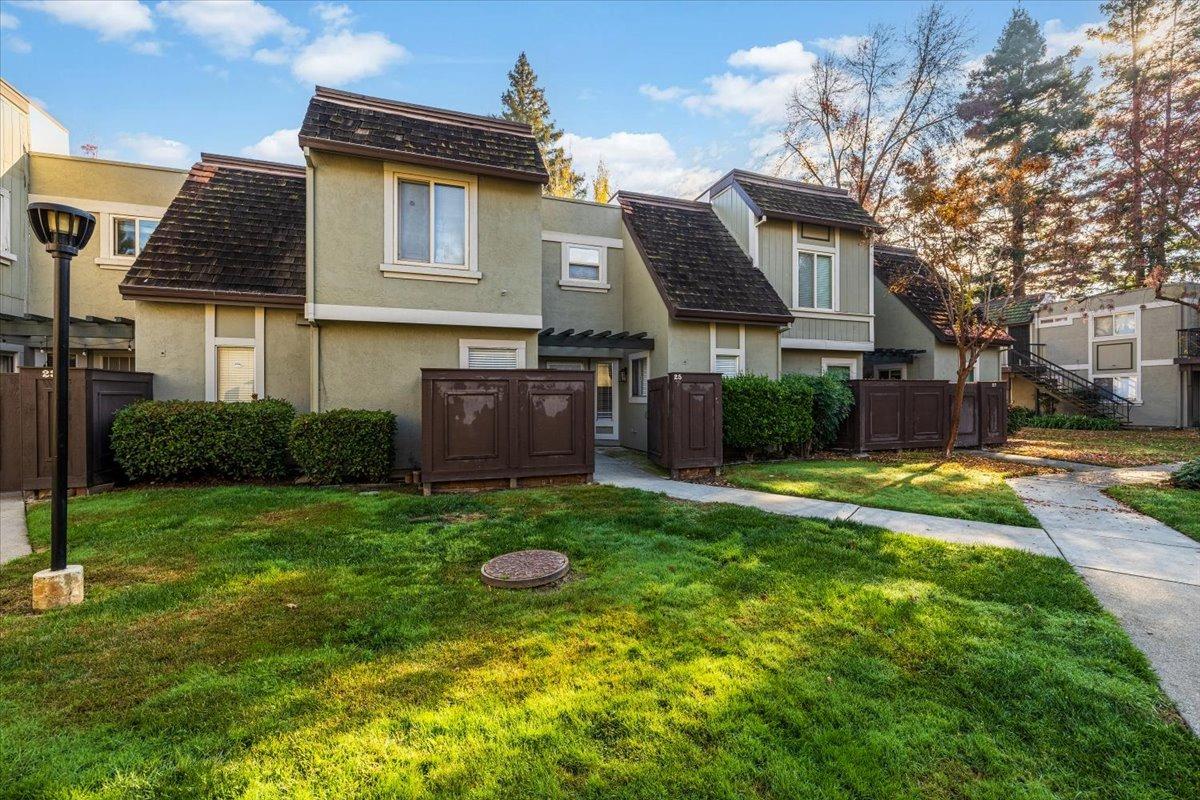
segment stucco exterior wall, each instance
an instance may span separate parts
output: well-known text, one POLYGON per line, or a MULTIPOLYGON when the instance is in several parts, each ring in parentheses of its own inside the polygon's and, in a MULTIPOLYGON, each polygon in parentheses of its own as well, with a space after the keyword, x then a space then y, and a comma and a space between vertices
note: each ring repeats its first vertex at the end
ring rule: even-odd
MULTIPOLYGON (((626 329, 623 320, 625 258, 623 247, 605 247, 608 289, 603 291, 586 290, 561 286, 563 243, 556 240, 541 242, 541 283, 543 328, 552 327, 561 330, 569 329, 619 332, 626 329)), ((572 234, 584 237, 600 237, 618 241, 622 238, 620 210, 615 206, 543 197, 541 203, 543 231, 549 235, 572 234)))
POLYGON ((197 304, 167 303, 136 301, 128 304, 134 306, 138 321, 135 330, 135 370, 154 373, 154 397, 158 400, 184 399, 189 400, 204 400, 205 394, 205 306, 197 304))
POLYGON ((310 327, 303 323, 303 316, 294 310, 266 308, 264 323, 265 350, 264 365, 265 369, 264 388, 267 397, 287 400, 301 413, 309 411, 310 394, 309 365, 310 327))
MULTIPOLYGON (((668 371, 669 330, 670 322, 666 307, 648 272, 647 268, 623 225, 622 232, 625 271, 623 304, 625 328, 632 332, 645 332, 655 340, 655 349, 649 352, 649 377, 661 376, 668 371)), ((620 431, 622 445, 642 451, 646 450, 646 404, 632 401, 629 395, 629 388, 627 380, 621 384, 620 431)), ((629 357, 622 360, 622 370, 629 370, 629 357)))
POLYGON ((854 360, 855 364, 855 377, 863 378, 863 360, 862 353, 851 351, 821 350, 805 349, 784 349, 782 353, 782 374, 797 374, 818 375, 822 374, 822 359, 854 360))
POLYGON ((537 365, 537 332, 505 331, 489 328, 387 324, 383 323, 323 322, 319 327, 316 364, 317 394, 321 411, 342 408, 388 410, 396 415, 396 465, 401 468, 416 467, 420 459, 420 381, 422 368, 459 368, 459 344, 461 339, 491 339, 524 342, 526 346, 526 365, 537 365))
MULTIPOLYGON (((71 281, 73 317, 92 315, 107 318, 118 316, 136 319, 136 304, 121 297, 118 287, 134 259, 112 256, 114 217, 125 216, 160 219, 184 182, 187 172, 182 170, 77 157, 35 153, 30 156, 30 199, 65 203, 82 208, 96 215, 96 230, 88 244, 73 261, 71 281)), ((35 247, 30 256, 30 312, 47 316, 53 314, 53 261, 43 249, 35 247)))

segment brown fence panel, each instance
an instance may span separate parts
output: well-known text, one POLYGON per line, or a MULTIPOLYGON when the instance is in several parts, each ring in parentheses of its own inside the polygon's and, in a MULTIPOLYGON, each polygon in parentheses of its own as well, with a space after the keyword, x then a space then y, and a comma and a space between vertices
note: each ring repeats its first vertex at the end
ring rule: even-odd
POLYGON ((713 373, 669 373, 649 382, 647 415, 648 455, 657 463, 677 475, 682 471, 714 471, 723 464, 723 416, 721 375, 713 373))
MULTIPOLYGON (((836 447, 858 451, 938 448, 944 445, 955 386, 944 381, 922 380, 851 380, 855 405, 839 436, 836 447)), ((1006 442, 1007 409, 1003 383, 974 383, 966 386, 956 445, 962 448, 1006 442)))
MULTIPOLYGON (((113 417, 124 406, 153 396, 152 374, 81 368, 70 370, 68 480, 69 488, 88 488, 116 481, 119 472, 112 454, 110 436, 113 417)), ((18 373, 0 376, 0 428, 5 430, 0 468, 0 489, 42 490, 50 488, 53 460, 51 421, 53 414, 53 370, 40 368, 23 368, 18 373)))
POLYGON ((508 481, 513 485, 523 479, 591 475, 594 463, 594 374, 584 371, 426 369, 422 371, 422 482, 430 489, 433 484, 508 481))

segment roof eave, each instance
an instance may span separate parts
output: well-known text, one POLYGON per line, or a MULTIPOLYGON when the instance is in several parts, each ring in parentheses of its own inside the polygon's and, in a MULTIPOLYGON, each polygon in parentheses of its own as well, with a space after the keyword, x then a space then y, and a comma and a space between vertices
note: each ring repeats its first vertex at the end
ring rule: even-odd
POLYGON ((322 138, 302 135, 298 137, 300 146, 348 155, 353 155, 382 160, 417 164, 425 166, 442 167, 468 173, 493 176, 535 183, 542 185, 548 183, 549 177, 547 173, 511 169, 457 160, 412 154, 384 148, 346 143, 322 138))
POLYGON ((261 306, 287 308, 302 308, 305 300, 304 295, 291 295, 213 290, 190 289, 132 284, 122 282, 118 288, 123 298, 130 300, 148 300, 189 303, 218 303, 232 305, 261 306))
POLYGON ((754 313, 679 307, 675 306, 671 311, 671 317, 683 321, 723 321, 783 326, 790 325, 794 320, 791 314, 754 313))

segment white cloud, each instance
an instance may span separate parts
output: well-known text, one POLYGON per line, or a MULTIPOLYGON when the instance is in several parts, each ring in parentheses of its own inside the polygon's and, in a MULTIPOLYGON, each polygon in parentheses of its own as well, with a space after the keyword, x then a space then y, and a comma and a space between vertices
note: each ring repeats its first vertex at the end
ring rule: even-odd
POLYGON ((379 74, 392 64, 407 61, 410 55, 405 48, 392 42, 380 32, 358 33, 339 31, 326 34, 302 48, 292 64, 292 72, 299 79, 308 83, 331 84, 343 84, 379 74))
POLYGON ((1074 47, 1080 47, 1083 59, 1095 59, 1113 50, 1115 45, 1089 38, 1087 32, 1089 28, 1101 27, 1099 22, 1082 23, 1073 29, 1065 28, 1061 19, 1049 19, 1042 28, 1047 45, 1047 54, 1052 57, 1064 54, 1074 47))
POLYGON ((303 29, 293 25, 279 12, 254 0, 164 0, 157 5, 158 12, 172 19, 190 33, 203 40, 211 47, 228 58, 244 57, 250 53, 260 41, 269 38, 277 38, 290 44, 299 40, 306 34, 303 29))
POLYGON ((20 6, 45 12, 61 23, 74 25, 98 32, 102 41, 128 40, 139 34, 153 30, 154 25, 149 8, 136 0, 28 0, 20 6))
POLYGON ((675 101, 680 99, 689 93, 681 87, 673 86, 661 88, 652 84, 643 84, 639 88, 640 93, 656 101, 665 102, 675 101))
POLYGON ((20 36, 13 34, 9 34, 3 37, 3 46, 6 51, 16 54, 26 54, 32 51, 32 45, 20 36))
POLYGON ((601 157, 612 176, 614 186, 619 189, 672 195, 691 198, 700 193, 720 175, 719 171, 697 164, 684 164, 665 137, 660 133, 615 132, 604 137, 587 137, 569 133, 564 135, 560 143, 573 158, 575 170, 593 175, 601 157))
POLYGON ((247 157, 270 161, 299 164, 303 164, 303 155, 298 143, 299 128, 281 129, 265 136, 253 145, 242 148, 241 153, 247 157))
POLYGON ((117 140, 117 147, 121 157, 136 162, 175 167, 188 167, 195 161, 193 150, 182 142, 146 133, 135 134, 121 134, 117 140))
POLYGON ((816 40, 815 44, 824 50, 839 55, 848 57, 854 54, 860 44, 868 38, 864 36, 843 35, 835 38, 821 38, 816 40))
POLYGON ((282 65, 288 63, 292 57, 285 49, 279 48, 259 48, 253 55, 253 60, 260 63, 271 65, 282 65))
POLYGON ((20 24, 18 18, 4 11, 0 11, 0 30, 9 30, 18 28, 20 24))
POLYGON ((329 27, 337 29, 346 27, 353 21, 354 16, 349 6, 341 3, 325 2, 318 2, 312 8, 312 12, 329 27))
POLYGON ((757 46, 747 49, 735 51, 727 60, 729 66, 754 69, 770 73, 797 73, 807 71, 817 58, 813 53, 805 49, 803 44, 795 39, 770 46, 757 46))
POLYGON ((132 42, 131 49, 135 52, 144 55, 159 56, 163 55, 163 48, 161 42, 150 40, 132 42))

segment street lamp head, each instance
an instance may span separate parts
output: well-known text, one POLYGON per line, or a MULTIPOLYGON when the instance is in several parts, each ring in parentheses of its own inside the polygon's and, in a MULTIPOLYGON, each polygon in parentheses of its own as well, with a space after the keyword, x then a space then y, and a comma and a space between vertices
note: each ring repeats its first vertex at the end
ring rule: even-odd
POLYGON ((30 224, 36 237, 50 253, 71 256, 76 255, 88 242, 95 228, 95 216, 85 211, 69 206, 54 203, 36 202, 28 204, 28 215, 30 224))

